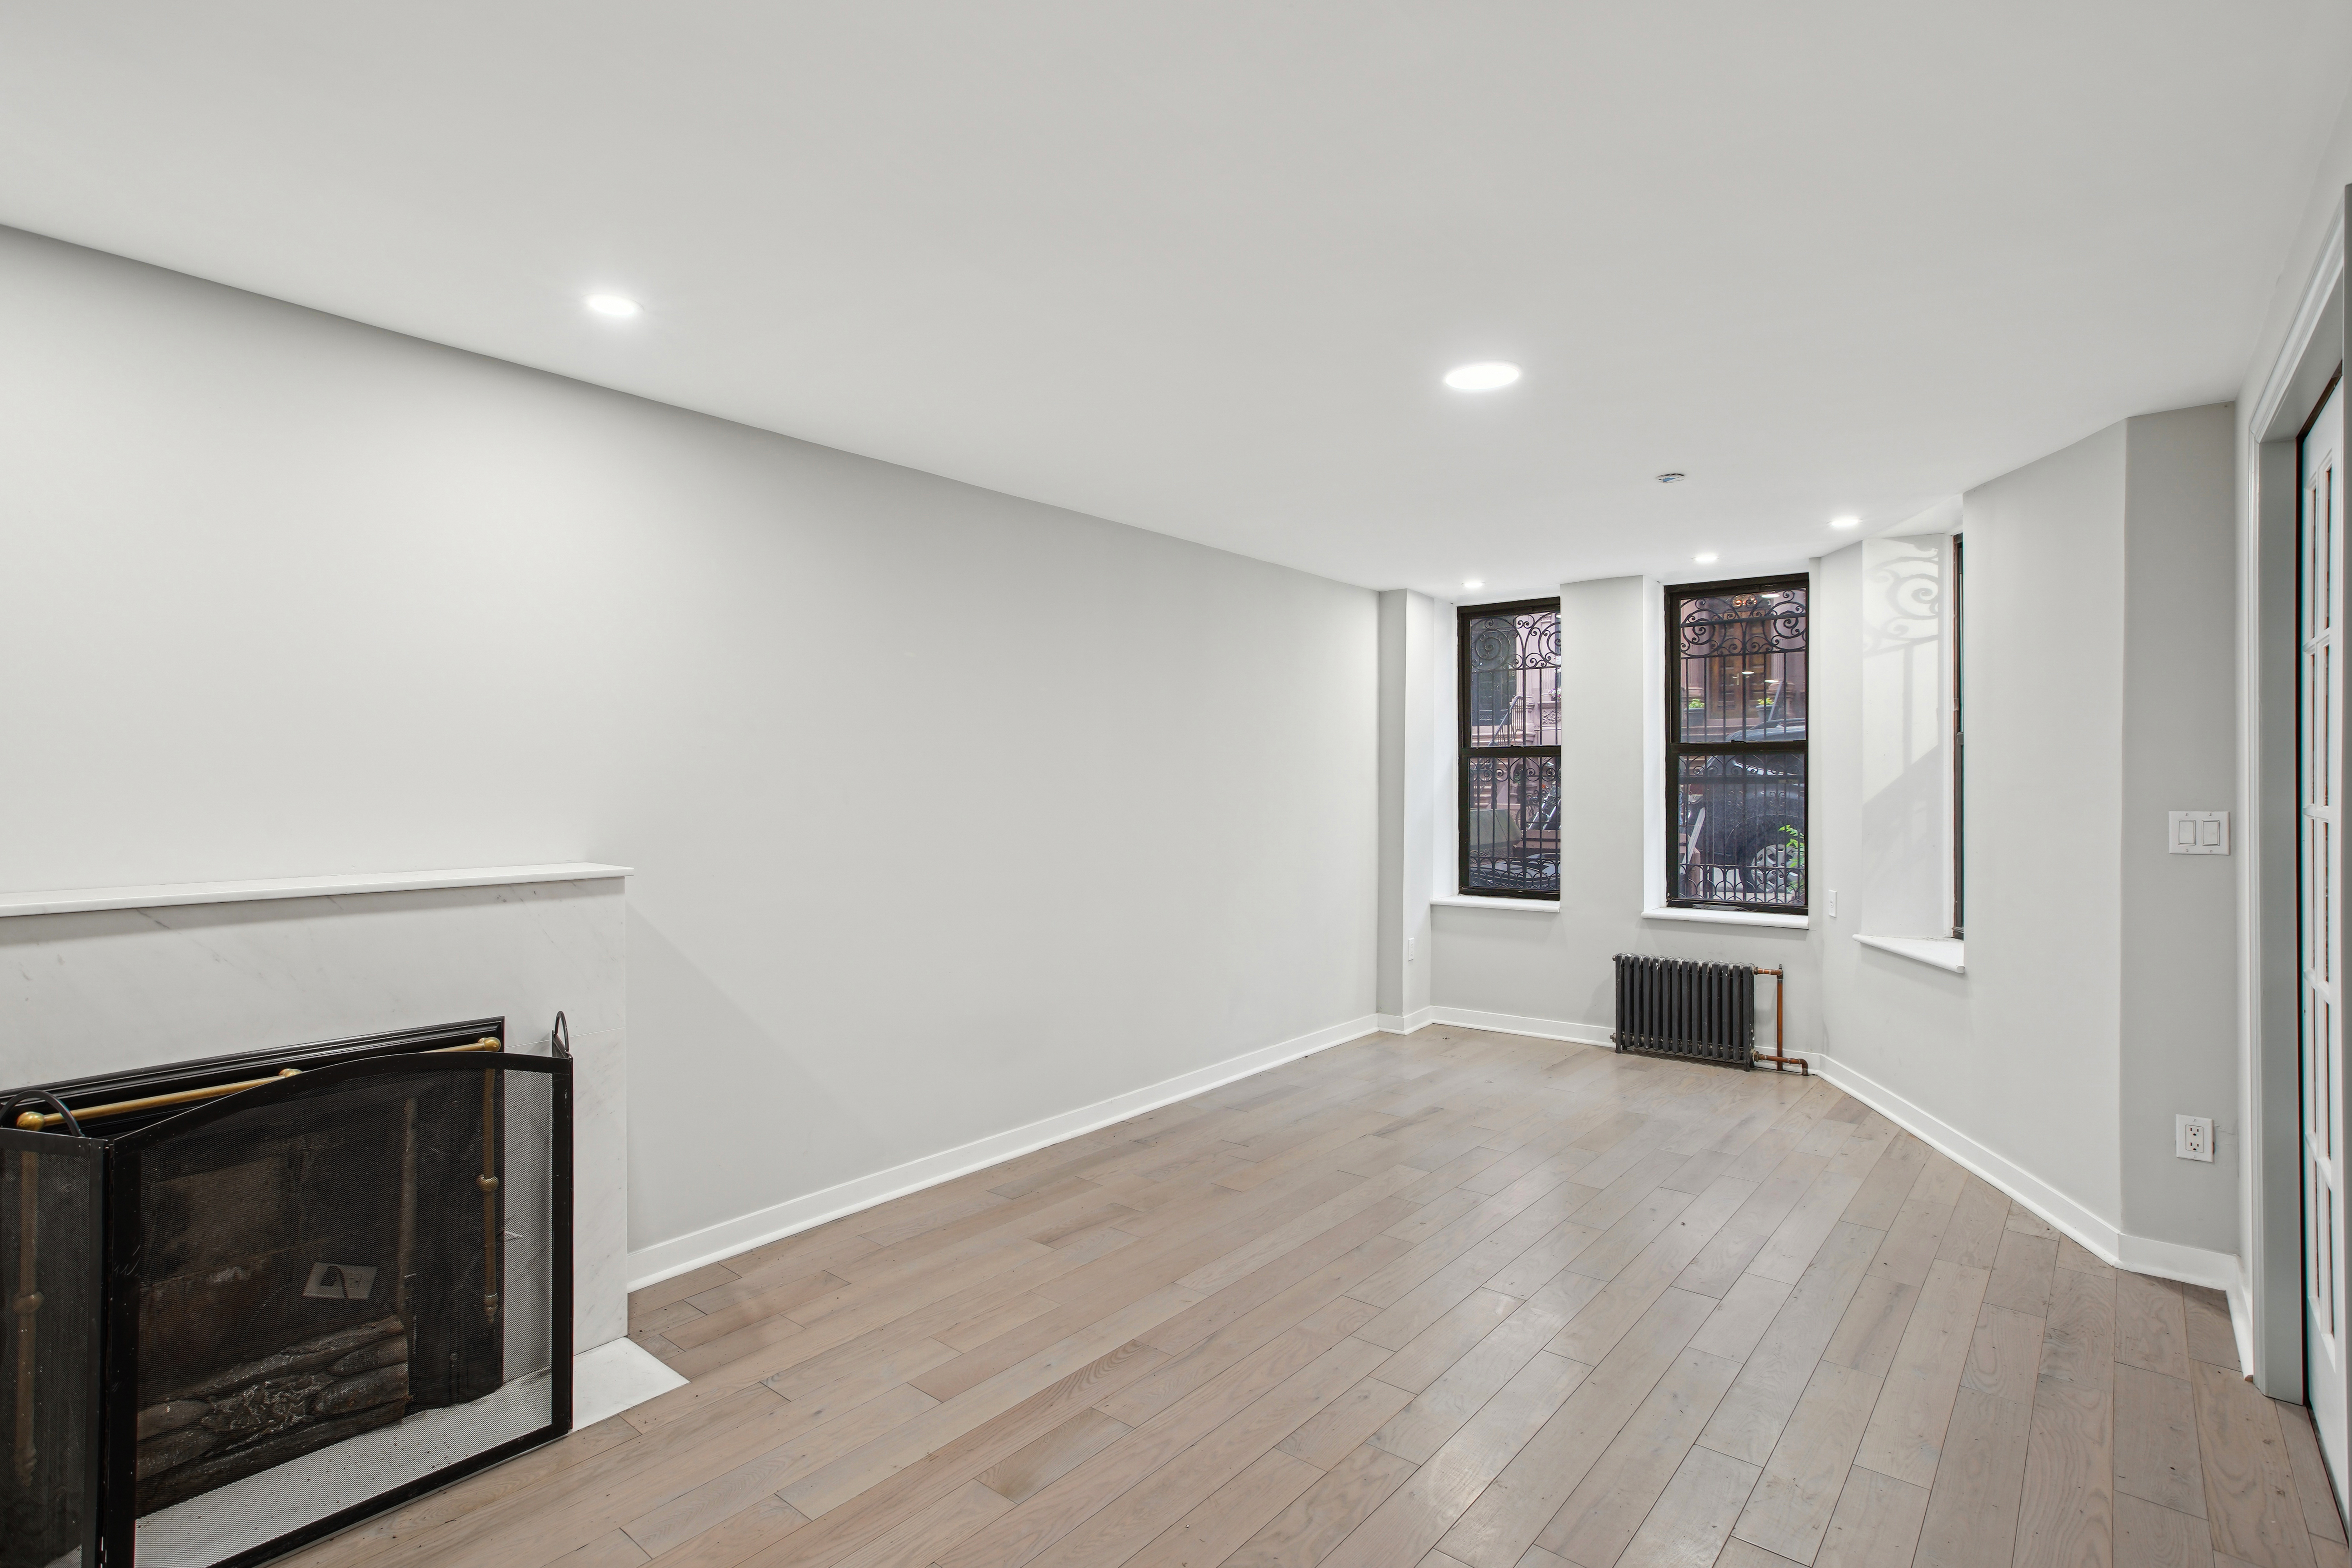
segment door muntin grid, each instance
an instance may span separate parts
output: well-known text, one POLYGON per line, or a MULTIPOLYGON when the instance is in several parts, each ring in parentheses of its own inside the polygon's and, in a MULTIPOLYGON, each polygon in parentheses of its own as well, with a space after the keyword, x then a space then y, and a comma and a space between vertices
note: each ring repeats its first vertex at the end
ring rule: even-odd
POLYGON ((2343 710, 2339 653, 2343 583, 2341 507, 2341 392, 2332 392, 2305 440, 2301 459, 2298 575, 2299 875, 2302 994, 2299 1044, 2306 1327, 2313 1352, 2305 1358, 2315 1414, 2342 1375, 2346 1260, 2343 1255, 2342 1089, 2343 1042, 2340 1006, 2340 929, 2335 908, 2343 872, 2339 803, 2343 710))

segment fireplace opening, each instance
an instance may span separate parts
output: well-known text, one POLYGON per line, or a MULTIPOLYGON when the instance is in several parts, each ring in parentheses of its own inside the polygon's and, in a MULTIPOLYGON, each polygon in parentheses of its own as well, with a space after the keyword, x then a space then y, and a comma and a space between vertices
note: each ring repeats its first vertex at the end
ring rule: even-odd
POLYGON ((503 1141, 484 1134, 500 1120, 499 1073, 493 1070, 425 1082, 366 1082, 257 1111, 159 1144, 144 1173, 137 1277, 139 1335, 135 1511, 142 1516, 416 1411, 470 1403, 503 1384, 503 1141), (477 1227, 440 1222, 478 1207, 477 1227))
POLYGON ((0 1393, 0 1429, 15 1415, 8 1520, 38 1527, 0 1544, 0 1568, 71 1562, 102 1540, 106 1564, 197 1568, 258 1562, 380 1508, 554 1436, 569 1426, 569 1058, 505 1052, 502 1020, 471 1025, 50 1087, 58 1110, 13 1110, 0 1136, 0 1268, 16 1309, 19 1353, 0 1393), (97 1224, 52 1189, 79 1171, 97 1224))

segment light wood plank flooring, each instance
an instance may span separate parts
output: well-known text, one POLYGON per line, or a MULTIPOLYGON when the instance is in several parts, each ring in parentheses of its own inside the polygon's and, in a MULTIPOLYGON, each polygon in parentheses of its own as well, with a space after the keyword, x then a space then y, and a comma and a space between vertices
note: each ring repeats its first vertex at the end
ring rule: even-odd
POLYGON ((662 1563, 667 1568, 2348 1568, 2345 1539, 2304 1411, 2265 1399, 2242 1379, 2220 1296, 2109 1268, 1952 1163, 1817 1079, 1727 1071, 1463 1029, 1359 1041, 641 1290, 632 1302, 634 1337, 692 1380, 688 1387, 308 1550, 304 1565, 662 1563))

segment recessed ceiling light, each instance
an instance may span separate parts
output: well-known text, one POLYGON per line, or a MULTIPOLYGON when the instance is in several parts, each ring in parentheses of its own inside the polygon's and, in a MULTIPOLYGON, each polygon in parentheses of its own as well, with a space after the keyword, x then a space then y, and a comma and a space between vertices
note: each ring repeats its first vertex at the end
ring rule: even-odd
POLYGON ((1718 559, 1718 553, 1711 552, 1697 554, 1693 558, 1696 563, 1705 564, 1710 564, 1716 563, 1718 559))
POLYGON ((1683 481, 1687 476, 1682 471, 1669 471, 1654 475, 1656 481, 1662 484, 1671 484, 1683 481))
POLYGON ((1861 520, 1858 516, 1845 515, 1832 519, 1831 524, 1832 528, 1843 530, 1852 529, 1859 526, 1861 520))
POLYGON ((1505 362, 1483 362, 1459 366, 1446 373, 1443 379, 1447 387, 1461 391, 1481 391, 1495 390, 1513 384, 1522 378, 1522 371, 1518 365, 1505 362))
POLYGON ((588 309, 599 314, 614 318, 630 318, 639 314, 642 309, 637 302, 625 297, 613 294, 595 294, 586 297, 585 303, 588 309))
POLYGON ((1465 580, 1462 585, 1465 590, 1475 590, 1484 588, 1484 580, 1465 580))

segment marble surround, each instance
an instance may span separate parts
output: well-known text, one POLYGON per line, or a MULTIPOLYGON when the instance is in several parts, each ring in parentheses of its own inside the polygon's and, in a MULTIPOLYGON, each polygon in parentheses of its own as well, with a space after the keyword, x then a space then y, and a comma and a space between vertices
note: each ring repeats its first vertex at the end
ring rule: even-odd
POLYGON ((583 1410, 603 1409, 615 1395, 597 1383, 610 1371, 634 1389, 653 1381, 626 1340, 625 867, 572 865, 0 895, 0 1085, 15 1086, 250 1049, 289 1046, 497 1015, 508 1019, 509 1048, 546 1055, 556 1012, 566 1014, 575 1062, 575 1348, 583 1410), (588 1355, 616 1342, 636 1356, 588 1355))

